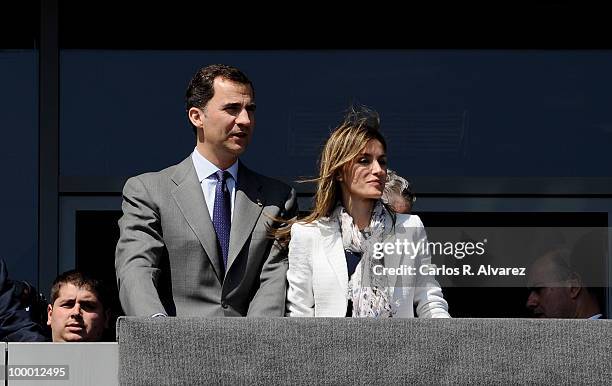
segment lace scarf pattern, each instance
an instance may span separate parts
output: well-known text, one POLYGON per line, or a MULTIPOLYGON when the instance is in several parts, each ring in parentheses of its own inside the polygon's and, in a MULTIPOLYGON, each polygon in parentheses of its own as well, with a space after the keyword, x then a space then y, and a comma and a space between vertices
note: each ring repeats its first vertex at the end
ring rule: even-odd
POLYGON ((339 224, 344 249, 361 254, 361 259, 349 281, 347 298, 353 301, 352 317, 368 317, 379 318, 392 317, 397 311, 399 305, 391 301, 393 288, 389 286, 387 275, 374 275, 374 266, 384 264, 384 259, 377 259, 373 257, 375 243, 382 242, 391 234, 393 226, 391 216, 379 199, 375 204, 369 226, 362 231, 355 225, 352 218, 340 203, 332 213, 330 220, 336 220, 339 224))

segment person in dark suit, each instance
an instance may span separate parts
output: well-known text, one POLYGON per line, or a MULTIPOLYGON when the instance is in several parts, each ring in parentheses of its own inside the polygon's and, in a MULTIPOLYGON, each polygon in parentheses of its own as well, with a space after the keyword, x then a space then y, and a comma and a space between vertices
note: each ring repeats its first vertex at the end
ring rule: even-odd
POLYGON ((32 320, 28 312, 21 307, 14 295, 15 290, 13 282, 8 279, 8 273, 5 262, 1 257, 0 259, 0 340, 10 342, 29 342, 44 341, 48 340, 45 336, 41 327, 32 320))
POLYGON ((604 316, 599 306, 597 299, 584 284, 580 276, 569 264, 569 251, 561 248, 552 250, 537 258, 529 268, 528 281, 529 294, 527 299, 526 306, 536 318, 567 318, 590 319, 599 319, 604 316))
POLYGON ((119 220, 120 236, 116 250, 115 264, 121 304, 126 315, 147 316, 283 316, 286 287, 287 251, 268 236, 271 229, 280 225, 276 220, 293 218, 298 212, 295 190, 283 183, 251 171, 238 158, 247 149, 255 124, 255 93, 251 81, 237 68, 225 65, 210 65, 199 70, 191 80, 186 93, 186 112, 196 135, 196 147, 192 154, 179 164, 155 173, 147 173, 128 179, 123 190, 123 217, 119 220))

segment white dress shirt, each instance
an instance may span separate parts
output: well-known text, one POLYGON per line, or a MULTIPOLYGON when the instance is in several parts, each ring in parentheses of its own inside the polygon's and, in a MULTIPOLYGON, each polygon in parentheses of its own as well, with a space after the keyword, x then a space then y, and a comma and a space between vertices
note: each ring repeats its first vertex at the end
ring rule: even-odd
MULTIPOLYGON (((214 174, 220 169, 208 160, 197 151, 197 149, 194 149, 192 156, 193 163, 201 186, 211 221, 213 218, 213 213, 217 180, 214 174)), ((237 161, 225 170, 230 173, 231 177, 226 180, 227 187, 230 193, 231 211, 231 215, 233 219, 235 195, 235 189, 237 181, 238 161, 237 161)))
MULTIPOLYGON (((214 174, 220 169, 203 157, 195 148, 192 154, 192 158, 198 179, 200 183, 208 209, 209 215, 212 221, 217 180, 214 174)), ((225 181, 230 192, 231 212, 233 218, 235 192, 235 188, 237 180, 238 162, 237 160, 230 168, 226 169, 232 176, 225 181)), ((150 317, 166 317, 166 313, 156 313, 150 317)))

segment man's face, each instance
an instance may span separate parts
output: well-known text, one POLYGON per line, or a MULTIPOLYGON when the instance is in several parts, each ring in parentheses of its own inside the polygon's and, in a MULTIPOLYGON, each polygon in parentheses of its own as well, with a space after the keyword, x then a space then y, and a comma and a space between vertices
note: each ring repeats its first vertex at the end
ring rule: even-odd
POLYGON ((203 136, 198 138, 198 148, 205 157, 214 163, 233 163, 245 150, 250 141, 255 124, 255 105, 251 86, 231 81, 217 76, 214 81, 214 95, 207 105, 201 109, 191 108, 189 114, 192 123, 203 131, 203 136))
POLYGON ((570 300, 569 289, 568 287, 533 287, 529 294, 526 305, 532 312, 535 317, 542 318, 574 318, 574 307, 570 300))
POLYGON ((546 259, 541 259, 534 264, 530 269, 528 277, 528 284, 530 290, 526 304, 526 307, 531 310, 535 317, 542 318, 574 318, 576 313, 575 305, 571 295, 571 288, 568 281, 564 281, 560 280, 551 262, 546 259))
POLYGON ((61 285, 58 297, 53 304, 48 306, 48 319, 47 324, 52 328, 52 337, 54 342, 99 341, 104 330, 108 325, 108 312, 105 312, 101 303, 95 293, 87 289, 77 287, 72 284, 69 283, 61 285))

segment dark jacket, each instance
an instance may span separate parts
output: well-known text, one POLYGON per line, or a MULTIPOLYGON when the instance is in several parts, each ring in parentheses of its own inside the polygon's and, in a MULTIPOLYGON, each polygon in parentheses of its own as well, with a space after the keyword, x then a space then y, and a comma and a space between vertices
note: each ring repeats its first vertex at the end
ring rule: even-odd
POLYGON ((0 257, 0 341, 13 342, 28 342, 49 341, 43 334, 42 328, 31 319, 30 315, 26 310, 21 308, 20 304, 14 296, 14 284, 8 278, 8 274, 5 262, 0 257))

